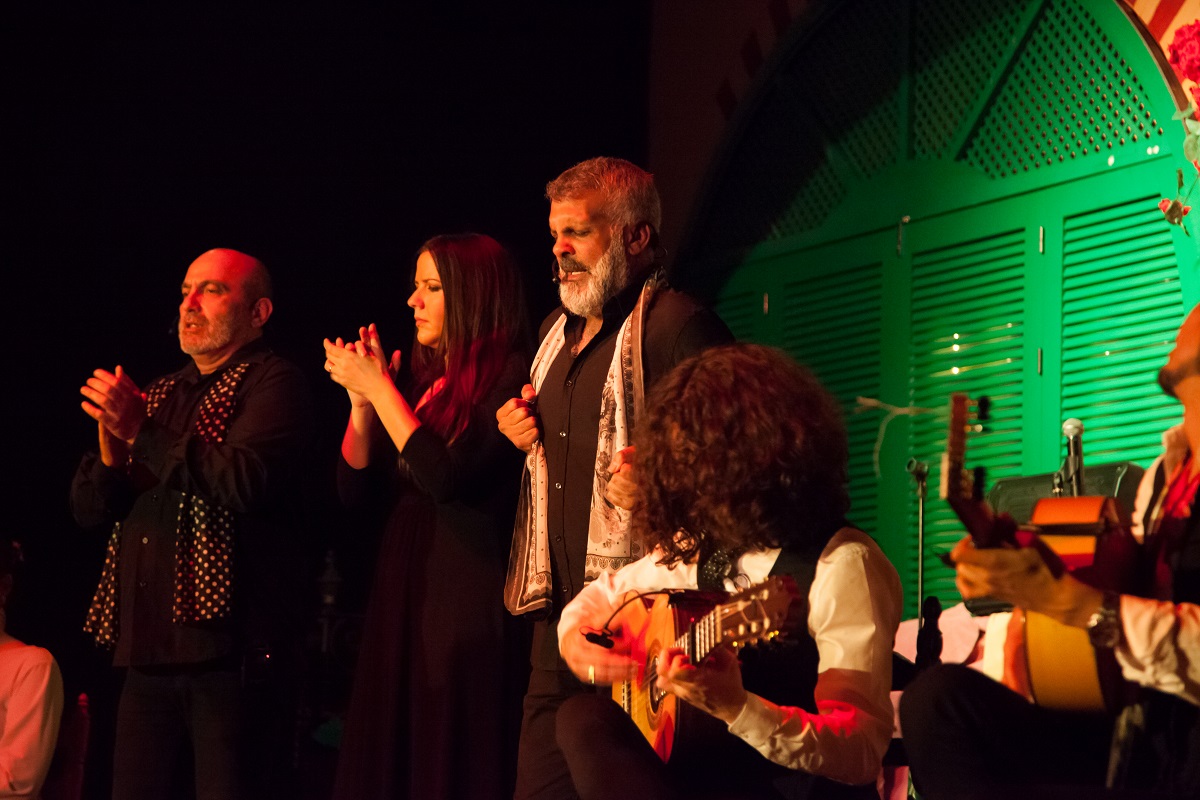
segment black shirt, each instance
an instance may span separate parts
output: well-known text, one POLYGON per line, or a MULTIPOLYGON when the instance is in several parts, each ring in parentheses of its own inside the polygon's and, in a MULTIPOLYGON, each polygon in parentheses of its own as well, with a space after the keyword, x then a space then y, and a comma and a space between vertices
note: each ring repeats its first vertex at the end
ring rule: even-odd
POLYGON ((121 520, 117 641, 113 659, 116 666, 183 665, 237 657, 242 645, 266 646, 277 631, 282 615, 295 612, 293 593, 298 558, 305 552, 293 512, 297 493, 289 491, 303 466, 312 428, 311 400, 307 383, 297 368, 273 354, 259 338, 236 352, 221 369, 203 376, 192 363, 176 374, 177 382, 154 417, 146 420, 133 444, 131 469, 105 467, 95 452, 84 456, 71 485, 71 508, 76 521, 83 527, 108 529, 121 520), (192 624, 173 624, 176 534, 183 490, 234 512, 234 619, 192 624), (251 364, 239 386, 224 441, 207 443, 193 431, 198 402, 223 371, 239 363, 251 364), (138 487, 129 475, 149 476, 138 487))
MULTIPOLYGON (((622 324, 634 308, 643 286, 638 281, 604 305, 602 327, 575 357, 570 346, 579 340, 585 322, 583 318, 571 316, 566 323, 564 344, 539 389, 537 404, 548 471, 548 495, 547 521, 555 595, 553 609, 560 609, 582 589, 599 428, 601 396, 622 324)), ((718 316, 683 293, 662 287, 655 292, 645 318, 643 354, 644 381, 646 392, 675 365, 709 347, 733 341, 732 335, 718 316)), ((536 626, 532 660, 535 667, 547 669, 562 668, 554 629, 557 612, 536 626)), ((543 340, 553 324, 564 312, 560 307, 543 322, 540 333, 543 340)))

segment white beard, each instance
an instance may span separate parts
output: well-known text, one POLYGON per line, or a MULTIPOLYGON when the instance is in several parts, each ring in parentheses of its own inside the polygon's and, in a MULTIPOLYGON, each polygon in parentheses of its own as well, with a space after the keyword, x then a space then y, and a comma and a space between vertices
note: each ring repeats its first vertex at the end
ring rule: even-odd
POLYGON ((596 264, 586 269, 587 279, 581 282, 559 282, 559 293, 562 304, 570 314, 582 317, 600 317, 605 303, 614 297, 628 285, 630 273, 622 237, 615 236, 607 251, 597 260, 596 264))

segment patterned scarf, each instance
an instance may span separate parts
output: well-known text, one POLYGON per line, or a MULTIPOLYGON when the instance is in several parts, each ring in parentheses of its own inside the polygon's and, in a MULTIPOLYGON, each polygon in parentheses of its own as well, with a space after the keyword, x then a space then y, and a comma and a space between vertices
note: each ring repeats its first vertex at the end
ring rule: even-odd
MULTIPOLYGON (((644 407, 644 384, 642 354, 645 314, 654 292, 666 284, 661 272, 657 271, 647 279, 632 312, 622 324, 602 394, 585 563, 585 583, 605 572, 613 572, 642 556, 641 546, 629 537, 629 511, 616 507, 605 498, 610 475, 608 468, 614 454, 630 443, 632 430, 644 407)), ((550 606, 552 585, 546 512, 548 506, 547 467, 544 449, 539 440, 526 457, 505 589, 505 605, 512 614, 523 614, 550 606)), ((538 350, 531 368, 531 383, 537 392, 565 342, 566 313, 554 323, 538 350)))
MULTIPOLYGON (((225 618, 231 613, 233 552, 233 514, 228 509, 209 503, 197 496, 184 492, 181 497, 175 544, 175 573, 173 623, 187 623, 225 618)), ((110 536, 101 578, 83 628, 94 637, 98 645, 111 648, 115 644, 118 633, 119 567, 121 522, 117 522, 110 536)), ((223 442, 231 418, 237 390, 250 364, 240 363, 223 371, 201 398, 194 426, 194 434, 207 443, 223 442)), ((176 385, 178 377, 157 379, 147 387, 146 414, 152 419, 176 385)))

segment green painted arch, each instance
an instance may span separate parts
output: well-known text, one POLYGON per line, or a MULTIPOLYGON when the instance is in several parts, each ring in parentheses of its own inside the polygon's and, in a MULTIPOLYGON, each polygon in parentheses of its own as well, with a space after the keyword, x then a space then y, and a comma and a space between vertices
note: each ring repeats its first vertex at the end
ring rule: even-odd
POLYGON ((1158 450, 1159 431, 1177 417, 1177 410, 1152 384, 1185 309, 1200 300, 1197 239, 1164 219, 1157 201, 1176 194, 1177 169, 1190 178, 1196 171, 1182 156, 1183 124, 1173 119, 1183 95, 1140 25, 1119 0, 993 0, 984 15, 976 0, 845 0, 812 5, 784 37, 732 123, 681 247, 676 282, 711 299, 738 337, 779 345, 812 367, 845 404, 851 443, 851 486, 856 521, 879 539, 905 579, 908 611, 916 611, 916 574, 922 571, 926 592, 957 603, 951 575, 935 558, 962 530, 937 498, 946 399, 953 390, 992 397, 995 414, 986 433, 972 438, 969 464, 986 466, 991 480, 1052 472, 1062 461, 1061 422, 1070 415, 1084 419, 1087 462, 1147 464, 1158 450), (918 562, 916 491, 905 467, 911 458, 931 466, 923 562, 918 562), (919 412, 893 416, 857 398, 919 412))

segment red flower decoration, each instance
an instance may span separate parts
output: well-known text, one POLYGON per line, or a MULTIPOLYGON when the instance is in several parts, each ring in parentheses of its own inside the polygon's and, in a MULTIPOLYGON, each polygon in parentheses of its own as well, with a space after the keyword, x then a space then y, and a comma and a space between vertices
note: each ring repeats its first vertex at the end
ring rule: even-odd
POLYGON ((1200 19, 1189 24, 1179 27, 1169 48, 1169 61, 1179 76, 1184 79, 1200 83, 1200 19))
POLYGON ((1191 207, 1182 203, 1179 199, 1170 200, 1163 198, 1158 205, 1159 209, 1163 212, 1168 222, 1172 224, 1181 225, 1183 218, 1190 212, 1191 207))

